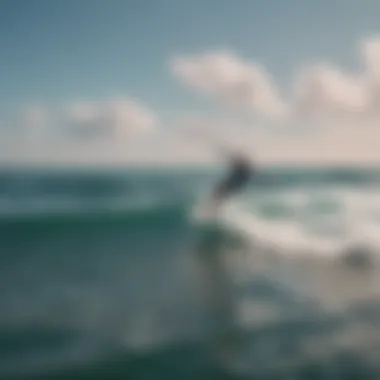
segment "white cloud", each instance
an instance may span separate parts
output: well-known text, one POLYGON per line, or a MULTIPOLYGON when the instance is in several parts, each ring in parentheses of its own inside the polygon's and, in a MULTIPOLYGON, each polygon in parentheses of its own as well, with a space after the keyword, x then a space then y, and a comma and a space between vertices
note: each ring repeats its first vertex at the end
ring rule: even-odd
POLYGON ((245 60, 230 52, 213 52, 174 58, 171 62, 173 72, 181 81, 200 93, 222 103, 263 116, 261 125, 248 123, 245 111, 240 119, 226 119, 223 114, 209 118, 184 116, 177 122, 166 120, 166 128, 156 129, 158 117, 142 104, 130 98, 81 101, 73 102, 65 110, 59 106, 55 111, 41 106, 32 106, 22 109, 18 116, 23 127, 20 131, 29 131, 27 138, 18 139, 18 135, 0 139, 2 147, 0 154, 14 160, 22 159, 55 162, 158 163, 211 162, 218 157, 215 145, 232 146, 249 152, 261 162, 303 163, 359 163, 380 162, 380 39, 372 38, 360 43, 363 69, 353 74, 330 63, 317 63, 297 71, 291 87, 291 93, 282 98, 273 78, 261 65, 245 60), (60 134, 55 134, 56 139, 37 138, 31 145, 28 138, 40 130, 42 138, 48 130, 61 130, 71 133, 69 139, 60 139, 60 134), (86 138, 86 144, 74 144, 76 136, 86 138), (186 135, 184 130, 193 128, 194 136, 186 135), (308 128, 309 124, 319 128, 308 128))
POLYGON ((365 124, 380 123, 380 38, 370 38, 361 42, 360 51, 363 64, 363 69, 358 73, 348 73, 330 64, 318 64, 301 71, 297 76, 295 83, 295 106, 293 112, 296 116, 312 117, 316 116, 321 117, 324 122, 329 121, 336 123, 355 123, 359 126, 365 124))
POLYGON ((127 138, 151 131, 152 131, 157 124, 157 118, 152 111, 133 100, 129 99, 118 99, 116 100, 79 102, 71 105, 67 110, 66 121, 71 131, 78 135, 89 137, 106 137, 127 138))
POLYGON ((119 163, 135 161, 135 157, 144 159, 142 152, 150 156, 149 150, 145 149, 145 140, 153 139, 158 133, 148 133, 157 131, 158 119, 154 112, 136 101, 129 98, 108 100, 73 102, 67 107, 57 105, 54 109, 34 106, 21 108, 15 118, 15 124, 8 125, 1 131, 0 140, 0 161, 19 164, 32 163, 38 164, 45 163, 55 164, 92 163, 119 163))
POLYGON ((364 58, 366 72, 367 90, 369 94, 370 98, 369 108, 372 116, 379 118, 380 116, 380 38, 370 38, 361 44, 363 58, 364 58))
POLYGON ((293 110, 295 117, 310 118, 319 118, 324 121, 346 119, 356 120, 357 116, 363 116, 368 107, 369 101, 369 95, 366 89, 363 77, 356 77, 345 73, 329 64, 320 64, 301 71, 297 77, 294 86, 294 93, 295 101, 293 110))
POLYGON ((202 55, 188 56, 174 58, 171 62, 173 73, 185 83, 198 90, 204 93, 215 97, 230 104, 244 107, 264 114, 271 117, 277 117, 285 113, 286 108, 270 75, 264 68, 257 64, 248 62, 229 52, 213 52, 202 55))
POLYGON ((373 81, 380 81, 380 38, 375 37, 364 40, 361 44, 361 52, 363 56, 365 64, 365 68, 368 75, 373 81))
POLYGON ((284 123, 315 120, 325 123, 366 123, 380 120, 380 38, 372 38, 362 42, 360 46, 364 65, 364 69, 359 73, 349 73, 331 64, 322 62, 298 71, 293 82, 293 91, 285 98, 281 98, 278 88, 268 71, 255 62, 251 62, 229 52, 212 52, 198 55, 182 56, 172 59, 171 68, 175 76, 190 87, 219 100, 235 105, 240 105, 269 118, 284 123))

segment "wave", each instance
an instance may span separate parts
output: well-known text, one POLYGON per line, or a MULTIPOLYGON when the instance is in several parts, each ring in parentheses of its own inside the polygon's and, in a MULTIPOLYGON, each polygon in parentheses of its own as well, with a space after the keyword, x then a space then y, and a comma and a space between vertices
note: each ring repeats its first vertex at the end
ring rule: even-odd
POLYGON ((261 186, 291 187, 303 185, 315 186, 316 185, 330 185, 335 186, 344 185, 354 186, 356 185, 361 186, 378 185, 380 182, 380 170, 377 168, 363 168, 359 169, 351 168, 314 168, 306 167, 304 168, 283 169, 285 168, 265 170, 261 173, 256 185, 261 186))
MULTIPOLYGON (((250 254, 256 257, 261 255, 288 261, 323 260, 329 261, 332 266, 339 262, 344 267, 355 269, 363 268, 378 271, 380 267, 380 196, 377 189, 348 189, 340 187, 317 189, 298 188, 285 191, 267 191, 263 193, 252 193, 239 200, 233 201, 224 208, 217 222, 223 228, 238 233, 249 247, 250 254)), ((202 219, 197 222, 203 225, 202 219)))
MULTIPOLYGON (((252 191, 242 198, 225 207, 222 217, 219 223, 230 229, 243 231, 249 237, 267 247, 291 254, 311 254, 329 256, 339 255, 343 252, 361 251, 376 252, 380 250, 380 196, 376 189, 347 189, 334 187, 326 189, 299 189, 282 191, 274 190, 262 192, 252 191)), ((98 203, 47 203, 42 206, 39 202, 28 208, 22 207, 16 210, 11 205, 8 210, 3 208, 0 213, 0 224, 3 228, 18 225, 31 225, 53 227, 59 225, 65 225, 73 229, 83 226, 103 225, 108 227, 117 225, 125 228, 184 227, 190 227, 192 220, 194 207, 199 203, 193 200, 202 198, 194 191, 192 200, 189 196, 163 198, 159 195, 155 198, 125 199, 116 199, 98 203)), ((201 226, 203 222, 194 220, 201 226)))
POLYGON ((325 221, 320 225, 312 226, 308 226, 297 221, 283 220, 263 220, 252 214, 235 210, 235 212, 231 212, 224 217, 224 224, 230 228, 244 233, 247 239, 251 239, 252 242, 256 247, 259 243, 263 249, 271 249, 276 251, 283 255, 300 256, 308 256, 313 255, 319 257, 331 258, 344 257, 350 255, 361 255, 371 257, 376 261, 380 261, 380 225, 369 220, 358 220, 353 225, 349 226, 345 225, 346 221, 337 219, 329 225, 325 221))
MULTIPOLYGON (((335 256, 360 251, 374 254, 380 250, 380 196, 377 188, 366 188, 362 189, 329 186, 322 188, 299 187, 281 190, 275 188, 264 191, 252 190, 239 200, 234 201, 231 206, 226 206, 221 222, 226 228, 242 231, 258 245, 259 240, 264 247, 276 249, 284 254, 312 254, 322 256, 335 256)), ((5 201, 0 203, 0 224, 3 228, 19 225, 33 225, 51 228, 58 225, 65 225, 74 230, 80 226, 122 226, 126 229, 130 228, 190 227, 192 212, 201 194, 200 187, 194 186, 184 194, 167 191, 163 194, 159 193, 148 197, 144 194, 138 197, 114 198, 101 201, 87 202, 67 200, 63 202, 45 199, 41 202, 30 203, 28 208, 23 204, 10 204, 5 201)))
POLYGON ((3 233, 8 228, 32 226, 35 229, 53 228, 59 226, 66 226, 73 230, 81 226, 104 226, 110 228, 115 225, 122 226, 126 228, 135 228, 173 226, 183 224, 187 222, 186 207, 179 205, 162 205, 152 208, 137 208, 133 209, 125 208, 121 208, 114 210, 107 208, 103 209, 80 209, 76 208, 72 210, 63 209, 59 211, 55 208, 51 210, 43 212, 32 212, 6 213, 0 214, 0 227, 3 233))
MULTIPOLYGON (((105 172, 49 171, 38 170, 32 171, 9 170, 0 171, 0 198, 9 202, 36 202, 47 199, 55 202, 76 201, 100 202, 113 199, 146 198, 160 196, 167 199, 192 194, 196 190, 208 188, 218 177, 218 171, 182 171, 178 170, 129 172, 117 172, 113 171, 105 172)), ((279 170, 271 169, 258 171, 256 178, 251 184, 253 189, 268 188, 280 189, 299 187, 312 187, 317 185, 338 186, 375 186, 380 184, 380 172, 376 170, 332 169, 317 170, 317 169, 305 169, 279 170)))

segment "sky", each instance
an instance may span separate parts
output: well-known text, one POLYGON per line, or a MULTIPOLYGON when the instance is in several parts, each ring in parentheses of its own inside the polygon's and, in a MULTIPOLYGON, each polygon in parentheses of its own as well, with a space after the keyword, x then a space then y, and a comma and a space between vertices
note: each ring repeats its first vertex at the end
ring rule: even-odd
POLYGON ((380 21, 380 2, 376 0, 340 0, 322 1, 300 0, 156 0, 0 0, 0 163, 75 164, 206 163, 216 159, 215 147, 220 145, 243 150, 264 163, 363 164, 380 162, 380 21))

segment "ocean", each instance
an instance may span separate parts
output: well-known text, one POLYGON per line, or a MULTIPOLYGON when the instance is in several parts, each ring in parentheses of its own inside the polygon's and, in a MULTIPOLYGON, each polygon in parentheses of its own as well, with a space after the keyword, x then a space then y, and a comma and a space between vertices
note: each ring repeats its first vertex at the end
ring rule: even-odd
POLYGON ((106 379, 150 380, 160 379, 379 379, 380 373, 380 171, 373 169, 343 169, 275 168, 261 169, 246 191, 228 203, 214 220, 202 218, 199 212, 208 193, 221 175, 220 170, 191 168, 126 170, 64 169, 20 169, 2 168, 0 176, 0 379, 106 379))

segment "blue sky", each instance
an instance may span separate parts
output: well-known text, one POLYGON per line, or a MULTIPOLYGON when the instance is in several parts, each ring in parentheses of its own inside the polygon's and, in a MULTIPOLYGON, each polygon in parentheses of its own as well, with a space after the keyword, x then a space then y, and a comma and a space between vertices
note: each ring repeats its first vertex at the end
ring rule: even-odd
POLYGON ((358 51, 359 42, 378 33, 380 29, 380 2, 373 0, 356 1, 352 0, 313 1, 297 0, 234 0, 161 0, 157 1, 125 0, 2 0, 0 16, 0 46, 2 53, 0 63, 0 108, 5 124, 18 112, 19 108, 33 104, 55 107, 82 99, 99 99, 128 96, 141 100, 164 120, 193 112, 210 112, 216 104, 207 101, 175 78, 170 69, 170 60, 177 55, 201 54, 211 51, 227 49, 235 52, 242 58, 260 63, 273 75, 281 93, 287 93, 292 85, 295 72, 304 65, 326 60, 344 69, 359 71, 362 65, 358 51))

